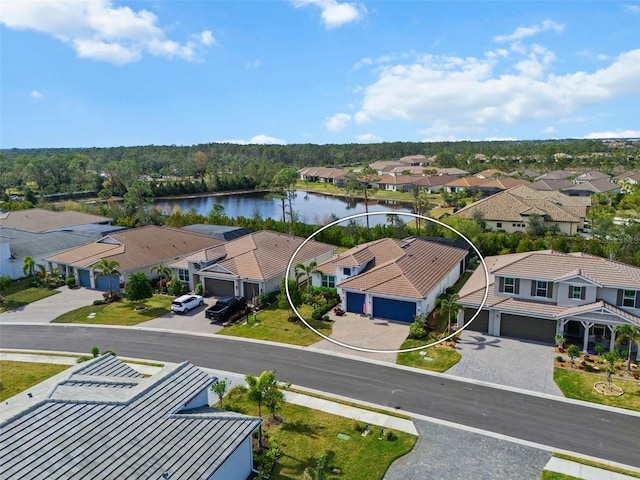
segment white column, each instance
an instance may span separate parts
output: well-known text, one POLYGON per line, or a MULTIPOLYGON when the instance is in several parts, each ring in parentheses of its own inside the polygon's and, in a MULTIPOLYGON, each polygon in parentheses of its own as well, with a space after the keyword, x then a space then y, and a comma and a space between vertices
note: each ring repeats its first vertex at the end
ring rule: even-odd
POLYGON ((587 351, 589 332, 589 331, 593 323, 585 322, 581 322, 581 323, 584 327, 583 343, 583 347, 582 351, 587 351))
POLYGON ((615 340, 616 336, 615 335, 615 331, 613 326, 609 325, 608 327, 610 328, 611 332, 610 347, 610 351, 613 351, 615 347, 615 340))

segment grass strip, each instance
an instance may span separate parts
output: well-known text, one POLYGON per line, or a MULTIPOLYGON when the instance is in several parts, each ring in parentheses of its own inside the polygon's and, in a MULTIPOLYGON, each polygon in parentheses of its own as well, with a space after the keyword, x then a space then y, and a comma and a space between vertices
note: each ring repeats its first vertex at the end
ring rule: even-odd
POLYGON ((593 467, 629 476, 635 478, 640 478, 640 473, 633 471, 590 460, 572 456, 560 453, 554 453, 553 456, 559 458, 577 463, 584 465, 593 467))
POLYGON ((32 362, 23 362, 4 360, 0 360, 0 402, 6 399, 16 395, 49 378, 71 367, 67 365, 63 365, 32 362))

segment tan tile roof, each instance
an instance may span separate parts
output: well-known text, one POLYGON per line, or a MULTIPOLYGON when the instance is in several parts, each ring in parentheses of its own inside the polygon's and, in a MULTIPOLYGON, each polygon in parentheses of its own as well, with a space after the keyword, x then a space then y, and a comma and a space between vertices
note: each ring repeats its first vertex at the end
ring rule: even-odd
POLYGON ((405 253, 401 246, 404 242, 398 240, 386 238, 359 245, 337 255, 319 265, 316 269, 328 274, 335 274, 335 266, 350 267, 355 267, 365 265, 375 257, 377 266, 399 257, 405 253))
POLYGON ((7 212, 0 217, 0 227, 4 227, 33 232, 40 232, 61 229, 78 225, 98 223, 107 223, 112 220, 107 217, 98 216, 75 211, 68 211, 56 212, 35 208, 30 209, 7 212))
POLYGON ((487 169, 475 174, 475 175, 479 177, 490 178, 494 175, 499 175, 503 176, 507 175, 507 173, 497 169, 487 169))
POLYGON ((587 190, 595 193, 598 192, 620 191, 620 186, 612 181, 608 178, 604 178, 588 181, 584 181, 576 185, 561 189, 564 191, 574 191, 587 190))
POLYGON ((382 175, 379 179, 374 182, 380 184, 399 185, 403 185, 412 184, 415 179, 416 178, 409 175, 400 175, 396 176, 392 175, 382 175))
POLYGON ((415 185, 424 186, 440 186, 444 185, 449 182, 453 181, 456 177, 448 175, 431 175, 427 176, 423 176, 415 178, 413 182, 415 185))
POLYGON ((376 257, 376 265, 360 274, 343 281, 339 286, 348 289, 353 289, 373 293, 415 298, 425 298, 441 281, 443 277, 464 259, 468 252, 467 250, 417 238, 410 238, 403 243, 407 246, 401 249, 401 255, 386 262, 379 262, 376 257))
MULTIPOLYGON (((215 264, 231 272, 239 277, 262 280, 271 278, 284 272, 292 255, 304 240, 304 238, 265 230, 253 233, 209 249, 205 253, 207 258, 212 260, 219 259, 215 264)), ((313 241, 307 242, 297 255, 293 263, 303 263, 333 250, 335 246, 329 244, 313 241)), ((205 268, 202 272, 214 275, 219 274, 205 268)))
POLYGON ((329 167, 307 167, 299 170, 299 174, 303 175, 322 178, 332 179, 344 177, 347 172, 345 170, 329 167))
MULTIPOLYGON (((523 215, 526 216, 532 207, 535 208, 551 221, 564 222, 579 222, 581 217, 580 212, 567 208, 556 199, 546 198, 544 194, 532 189, 525 185, 520 185, 501 192, 471 204, 459 210, 456 215, 466 218, 473 218, 473 211, 480 210, 486 220, 499 221, 515 221, 519 222, 524 220, 523 215)), ((565 202, 572 202, 568 195, 565 202)))
POLYGON ((67 264, 83 268, 87 268, 101 259, 105 258, 118 261, 120 271, 124 272, 162 263, 166 263, 176 260, 181 257, 223 241, 211 238, 207 236, 169 227, 148 226, 126 230, 111 234, 94 243, 69 250, 45 259, 54 263, 67 264))
POLYGON ((617 182, 622 182, 626 181, 630 179, 636 182, 640 182, 640 171, 629 171, 617 176, 612 179, 617 182))
POLYGON ((486 179, 481 178, 474 176, 469 176, 467 177, 459 178, 445 184, 446 187, 451 187, 468 188, 476 186, 481 185, 486 182, 486 179))
POLYGON ((438 168, 436 172, 440 175, 445 175, 460 176, 469 174, 469 172, 455 167, 451 167, 447 168, 438 168))

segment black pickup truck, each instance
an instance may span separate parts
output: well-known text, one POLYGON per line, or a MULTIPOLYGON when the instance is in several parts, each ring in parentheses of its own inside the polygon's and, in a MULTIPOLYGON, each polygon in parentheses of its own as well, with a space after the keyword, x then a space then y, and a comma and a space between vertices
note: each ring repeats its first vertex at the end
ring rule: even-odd
POLYGON ((206 318, 214 322, 225 322, 235 313, 246 308, 246 299, 243 297, 224 297, 217 300, 216 304, 206 309, 205 314, 206 318))

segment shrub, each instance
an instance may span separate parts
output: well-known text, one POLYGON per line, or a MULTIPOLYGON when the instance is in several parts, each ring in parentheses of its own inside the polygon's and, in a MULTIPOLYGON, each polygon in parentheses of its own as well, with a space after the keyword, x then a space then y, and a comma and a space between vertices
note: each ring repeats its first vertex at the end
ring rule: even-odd
POLYGON ((100 305, 104 305, 108 303, 106 300, 101 300, 97 299, 99 300, 94 300, 93 305, 95 306, 100 305))
POLYGON ((97 346, 93 346, 91 349, 91 353, 94 359, 95 358, 99 356, 99 347, 97 346))
POLYGON ((113 291, 103 292, 103 299, 104 297, 106 303, 118 301, 123 297, 120 293, 113 291))
POLYGON ((413 339, 420 339, 426 337, 428 333, 426 328, 424 322, 419 320, 415 320, 410 326, 409 331, 409 337, 413 339))
POLYGON ((559 355, 560 356, 556 356, 556 361, 558 362, 562 362, 564 361, 563 357, 559 355))
POLYGON ((317 307, 313 310, 311 315, 312 319, 317 320, 322 320, 325 315, 338 304, 338 300, 334 298, 325 304, 317 307))
POLYGON ((84 355, 77 358, 76 363, 82 363, 86 361, 90 360, 94 357, 88 355, 84 355))
POLYGON ((114 356, 117 356, 116 352, 110 349, 109 349, 102 351, 101 355, 106 355, 110 354, 114 356))
POLYGON ((73 277, 70 277, 66 278, 65 282, 68 287, 70 288, 74 288, 76 285, 76 278, 72 276, 73 277))
POLYGON ((180 296, 187 292, 188 288, 186 284, 177 279, 174 279, 167 283, 167 288, 169 293, 174 296, 180 296))
POLYGON ((202 295, 204 290, 203 284, 202 283, 198 283, 195 288, 194 293, 197 295, 202 295))
POLYGON ((397 438, 393 431, 388 430, 386 434, 386 437, 388 441, 395 441, 397 438))
POLYGON ((324 315, 322 318, 322 322, 323 321, 327 322, 330 321, 330 319, 328 315, 324 315))
POLYGON ((263 293, 258 296, 258 306, 261 310, 272 304, 276 302, 278 299, 279 292, 277 291, 266 294, 263 293))

